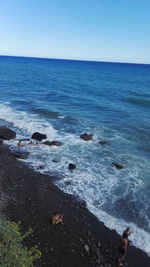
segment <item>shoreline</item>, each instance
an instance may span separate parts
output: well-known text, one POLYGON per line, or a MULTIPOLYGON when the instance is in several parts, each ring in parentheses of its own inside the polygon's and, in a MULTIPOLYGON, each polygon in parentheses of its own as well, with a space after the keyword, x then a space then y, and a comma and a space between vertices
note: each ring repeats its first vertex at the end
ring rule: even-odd
MULTIPOLYGON (((78 200, 74 197, 63 192, 52 183, 54 177, 36 172, 34 170, 30 169, 22 162, 16 159, 5 145, 0 145, 0 155, 1 159, 0 164, 0 185, 2 189, 0 197, 2 217, 15 222, 21 221, 22 228, 25 230, 29 227, 33 228, 33 233, 26 241, 27 246, 31 247, 32 246, 37 245, 39 250, 42 252, 42 257, 34 266, 62 266, 67 267, 76 266, 89 267, 87 266, 114 267, 116 266, 116 258, 118 254, 118 239, 119 235, 113 230, 106 228, 103 223, 98 220, 93 214, 88 211, 84 202, 78 200), (50 222, 50 217, 54 212, 58 212, 64 215, 64 225, 52 225, 50 222)), ((130 247, 125 261, 127 266, 132 267, 146 267, 150 266, 150 259, 144 251, 134 247, 130 247)))

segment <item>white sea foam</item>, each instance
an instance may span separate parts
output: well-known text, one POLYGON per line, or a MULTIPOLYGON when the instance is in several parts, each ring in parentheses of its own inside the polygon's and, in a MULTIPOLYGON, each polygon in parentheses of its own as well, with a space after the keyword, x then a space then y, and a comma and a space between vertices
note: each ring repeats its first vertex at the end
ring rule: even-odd
POLYGON ((130 223, 126 222, 123 220, 115 218, 109 215, 105 212, 96 208, 89 202, 87 204, 88 209, 100 220, 104 222, 105 226, 106 226, 110 229, 114 229, 120 234, 122 234, 124 229, 128 227, 129 227, 132 229, 132 233, 130 237, 130 239, 133 243, 133 245, 143 250, 150 256, 150 234, 144 230, 138 227, 133 223, 130 223))
POLYGON ((0 106, 0 118, 7 121, 8 122, 13 124, 13 127, 17 128, 21 130, 28 135, 32 135, 35 131, 41 132, 44 134, 46 134, 48 139, 52 139, 57 135, 57 131, 53 128, 51 124, 44 120, 40 118, 35 114, 29 114, 23 111, 18 111, 13 109, 5 104, 6 105, 2 104, 0 106))
POLYGON ((61 116, 61 115, 57 117, 60 119, 64 119, 65 117, 66 116, 61 116))
MULTIPOLYGON (((79 138, 79 135, 62 132, 58 133, 50 123, 44 119, 39 118, 38 115, 31 114, 21 111, 14 110, 7 105, 2 104, 0 107, 0 117, 13 125, 17 132, 17 137, 29 137, 33 132, 38 131, 46 134, 49 140, 57 138, 64 144, 59 147, 51 147, 43 145, 39 146, 24 146, 24 150, 30 151, 29 157, 25 161, 32 167, 37 170, 38 166, 43 166, 44 169, 38 171, 45 173, 45 172, 59 176, 61 178, 55 183, 64 191, 78 196, 82 199, 86 201, 89 209, 94 214, 110 229, 115 229, 120 235, 125 227, 130 226, 134 232, 131 236, 134 245, 144 250, 150 255, 150 234, 144 230, 136 226, 136 224, 131 222, 129 223, 110 215, 110 209, 115 210, 115 205, 118 205, 119 199, 128 198, 128 194, 132 195, 134 202, 138 201, 137 196, 140 197, 139 193, 143 186, 142 171, 143 166, 148 169, 148 162, 145 160, 139 159, 139 157, 130 153, 130 151, 123 154, 120 153, 116 155, 115 147, 111 146, 106 147, 102 147, 97 144, 99 136, 103 139, 105 129, 95 133, 94 141, 86 142, 79 138), (118 171, 111 166, 112 162, 116 160, 122 161, 126 168, 118 172, 118 171), (71 162, 77 165, 77 169, 72 173, 68 170, 68 164, 71 162)), ((115 141, 119 139, 121 141, 122 136, 118 136, 115 130, 110 140, 115 143, 115 141)), ((145 210, 149 204, 147 200, 144 203, 145 210)), ((16 141, 8 141, 13 145, 16 141)), ((144 208, 142 216, 146 216, 144 208)), ((121 142, 124 143, 125 139, 121 142)))

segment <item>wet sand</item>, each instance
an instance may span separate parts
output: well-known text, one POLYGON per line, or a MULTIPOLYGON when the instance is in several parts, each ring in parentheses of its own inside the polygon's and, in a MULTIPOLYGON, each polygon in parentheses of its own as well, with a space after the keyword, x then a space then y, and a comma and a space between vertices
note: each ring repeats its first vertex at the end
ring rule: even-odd
MULTIPOLYGON (((0 207, 1 217, 17 222, 21 221, 23 230, 32 227, 33 233, 26 241, 26 245, 29 247, 36 245, 42 253, 41 259, 36 262, 34 266, 73 267, 90 267, 88 266, 112 267, 117 266, 116 261, 118 245, 118 236, 116 232, 108 229, 93 215, 86 209, 86 203, 78 201, 73 197, 60 191, 52 182, 54 178, 47 175, 43 175, 30 169, 22 162, 15 158, 6 146, 2 145, 0 148, 0 189, 1 187, 0 199, 1 209, 0 207), (58 212, 64 215, 64 225, 54 225, 50 223, 50 217, 54 212, 58 212)), ((133 247, 129 247, 127 256, 125 260, 125 266, 132 267, 150 267, 150 258, 141 250, 133 247)))

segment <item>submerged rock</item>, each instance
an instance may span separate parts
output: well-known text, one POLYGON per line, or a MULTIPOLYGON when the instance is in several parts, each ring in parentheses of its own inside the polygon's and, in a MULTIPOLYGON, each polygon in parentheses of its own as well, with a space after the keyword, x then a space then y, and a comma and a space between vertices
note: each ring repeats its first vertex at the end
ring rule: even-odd
POLYGON ((49 146, 61 146, 63 144, 59 141, 46 141, 42 143, 49 146))
POLYGON ((72 170, 76 169, 76 165, 71 163, 69 163, 68 169, 71 170, 72 170))
POLYGON ((12 155, 17 158, 22 159, 27 159, 29 154, 28 152, 20 152, 14 151, 16 152, 12 152, 12 155))
POLYGON ((103 146, 109 145, 108 144, 108 142, 106 141, 99 141, 98 143, 103 146))
POLYGON ((0 129, 0 138, 5 140, 9 140, 15 138, 16 137, 16 133, 12 130, 6 127, 1 126, 0 129))
POLYGON ((121 169, 125 167, 121 164, 117 163, 115 163, 113 161, 112 166, 113 166, 117 169, 121 169))
POLYGON ((43 141, 42 140, 47 138, 48 137, 44 134, 38 132, 34 132, 31 138, 39 141, 43 141))
POLYGON ((93 140, 93 134, 89 134, 86 133, 82 134, 81 133, 80 138, 86 141, 93 140))
POLYGON ((52 159, 52 162, 57 163, 58 163, 62 160, 61 159, 60 157, 56 157, 52 159))
POLYGON ((36 167, 38 168, 36 169, 40 170, 44 169, 44 166, 42 165, 40 165, 36 167))

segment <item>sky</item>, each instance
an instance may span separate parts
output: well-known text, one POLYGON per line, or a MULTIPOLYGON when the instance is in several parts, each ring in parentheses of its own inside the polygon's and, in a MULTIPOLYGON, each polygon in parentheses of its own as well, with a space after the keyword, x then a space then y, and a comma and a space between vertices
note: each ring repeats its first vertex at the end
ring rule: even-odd
POLYGON ((150 65, 150 0, 0 0, 0 55, 26 56, 35 57, 57 58, 68 59, 92 60, 99 61, 145 63, 150 65))

